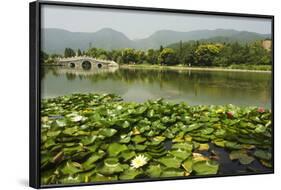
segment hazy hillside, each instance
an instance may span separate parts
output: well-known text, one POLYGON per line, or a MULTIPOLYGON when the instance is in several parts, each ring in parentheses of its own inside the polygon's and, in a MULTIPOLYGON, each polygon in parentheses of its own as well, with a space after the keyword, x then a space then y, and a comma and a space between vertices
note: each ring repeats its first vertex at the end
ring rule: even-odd
POLYGON ((67 46, 73 49, 77 49, 79 48, 83 50, 89 48, 91 42, 92 46, 106 49, 115 49, 120 48, 133 47, 133 41, 127 38, 124 34, 114 30, 107 28, 103 29, 93 33, 89 33, 71 32, 65 30, 57 29, 42 29, 42 42, 43 50, 50 53, 62 53, 67 46))
POLYGON ((183 42, 193 40, 198 40, 214 42, 234 42, 236 41, 244 43, 250 42, 261 39, 270 38, 270 34, 261 34, 252 32, 231 30, 226 29, 206 30, 199 30, 195 31, 183 32, 168 30, 161 30, 154 33, 150 36, 148 38, 135 40, 130 40, 127 36, 122 33, 117 31, 110 28, 105 28, 96 32, 91 33, 71 32, 65 30, 52 28, 42 29, 42 40, 43 50, 49 53, 62 53, 67 46, 73 49, 77 49, 79 48, 83 50, 89 48, 91 42, 92 47, 96 47, 106 49, 108 50, 128 47, 131 48, 145 49, 152 48, 159 48, 160 45, 166 46, 173 43, 178 43, 181 39, 183 42))

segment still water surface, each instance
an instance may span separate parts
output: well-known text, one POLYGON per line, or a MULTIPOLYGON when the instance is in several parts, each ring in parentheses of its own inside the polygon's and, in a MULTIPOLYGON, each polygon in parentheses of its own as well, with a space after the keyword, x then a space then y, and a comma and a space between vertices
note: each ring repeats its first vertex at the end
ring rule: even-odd
POLYGON ((46 98, 75 93, 112 93, 120 95, 126 101, 131 101, 142 102, 148 99, 156 99, 160 97, 172 102, 179 102, 183 101, 190 105, 195 105, 202 104, 209 105, 214 104, 218 105, 233 104, 243 106, 259 106, 271 108, 271 73, 243 72, 206 71, 185 71, 144 69, 127 69, 123 68, 107 70, 100 69, 90 70, 85 70, 57 67, 42 67, 42 98, 46 98))

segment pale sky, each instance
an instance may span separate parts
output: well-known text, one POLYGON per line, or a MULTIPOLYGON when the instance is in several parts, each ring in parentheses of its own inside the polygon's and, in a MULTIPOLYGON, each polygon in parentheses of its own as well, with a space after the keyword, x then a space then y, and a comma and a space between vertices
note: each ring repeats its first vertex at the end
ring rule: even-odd
POLYGON ((247 18, 224 16, 203 15, 189 14, 167 13, 144 11, 127 10, 107 9, 83 7, 58 6, 54 5, 43 5, 41 13, 42 13, 42 18, 41 22, 42 28, 58 28, 67 30, 73 32, 95 32, 103 28, 111 28, 123 33, 131 39, 136 39, 145 38, 149 36, 153 33, 159 30, 189 31, 196 30, 207 29, 211 30, 220 28, 223 29, 233 29, 241 31, 246 31, 255 32, 263 34, 271 34, 271 19, 247 18))

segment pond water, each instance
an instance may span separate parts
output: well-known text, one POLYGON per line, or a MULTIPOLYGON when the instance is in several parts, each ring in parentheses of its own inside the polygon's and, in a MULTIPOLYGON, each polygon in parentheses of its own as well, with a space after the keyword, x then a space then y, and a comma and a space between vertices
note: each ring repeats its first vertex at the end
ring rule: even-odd
POLYGON ((60 67, 43 67, 41 72, 42 98, 56 97, 62 95, 74 93, 84 93, 88 92, 95 93, 113 93, 121 96, 126 101, 131 101, 142 102, 151 99, 163 98, 168 101, 175 102, 185 102, 190 105, 198 105, 202 104, 207 105, 218 105, 233 104, 241 106, 259 106, 269 108, 271 107, 271 73, 245 72, 206 71, 183 71, 167 70, 145 69, 127 69, 123 68, 106 70, 107 69, 83 70, 60 67))

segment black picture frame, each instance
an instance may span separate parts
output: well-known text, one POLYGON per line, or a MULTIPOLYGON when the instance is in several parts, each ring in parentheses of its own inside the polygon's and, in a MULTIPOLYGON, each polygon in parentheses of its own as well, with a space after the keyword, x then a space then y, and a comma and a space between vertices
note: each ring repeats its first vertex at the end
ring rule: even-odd
POLYGON ((145 182, 169 180, 191 179, 198 178, 223 177, 232 176, 266 174, 270 174, 274 173, 274 16, 272 15, 249 14, 241 13, 218 12, 175 9, 159 8, 126 6, 114 5, 79 3, 67 2, 45 1, 34 1, 29 4, 29 27, 30 33, 29 42, 30 50, 29 81, 30 86, 29 89, 29 116, 29 159, 29 186, 35 188, 52 188, 56 187, 79 186, 105 184, 127 183, 138 182, 145 182), (68 6, 81 7, 104 8, 109 9, 132 10, 158 12, 173 13, 181 13, 203 15, 231 16, 247 18, 260 18, 271 19, 272 23, 271 27, 272 51, 272 93, 271 101, 272 119, 272 144, 273 148, 272 157, 272 171, 266 172, 249 173, 238 174, 240 175, 232 174, 226 175, 200 176, 178 177, 161 178, 115 181, 90 183, 53 185, 40 185, 40 103, 41 95, 40 91, 41 87, 40 82, 40 61, 41 33, 40 29, 41 25, 40 21, 41 19, 41 5, 49 5, 68 6))

